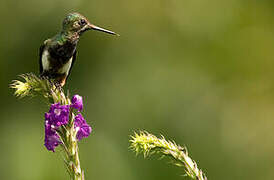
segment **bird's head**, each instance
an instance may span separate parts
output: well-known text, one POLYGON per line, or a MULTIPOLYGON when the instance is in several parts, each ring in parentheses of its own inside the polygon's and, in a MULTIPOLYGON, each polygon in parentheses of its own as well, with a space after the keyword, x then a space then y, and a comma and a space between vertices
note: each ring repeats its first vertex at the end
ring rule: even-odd
POLYGON ((114 32, 101 28, 90 23, 87 19, 87 18, 82 15, 78 13, 69 13, 65 18, 63 22, 63 31, 66 32, 76 33, 79 35, 80 35, 84 32, 90 30, 95 30, 100 31, 111 34, 115 35, 119 35, 114 32))

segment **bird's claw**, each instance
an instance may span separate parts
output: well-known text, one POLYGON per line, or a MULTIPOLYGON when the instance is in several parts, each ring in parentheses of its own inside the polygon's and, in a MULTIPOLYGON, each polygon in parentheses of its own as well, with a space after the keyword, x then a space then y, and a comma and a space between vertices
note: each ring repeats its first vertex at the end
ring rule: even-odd
POLYGON ((62 91, 62 85, 57 81, 55 81, 54 84, 57 90, 62 91))

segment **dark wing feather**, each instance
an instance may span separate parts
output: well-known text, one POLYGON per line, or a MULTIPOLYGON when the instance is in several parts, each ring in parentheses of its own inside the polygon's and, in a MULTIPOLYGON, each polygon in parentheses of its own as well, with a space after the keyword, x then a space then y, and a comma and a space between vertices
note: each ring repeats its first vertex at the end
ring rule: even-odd
POLYGON ((76 58, 77 51, 75 49, 75 52, 74 52, 71 66, 69 70, 69 72, 67 76, 67 78, 68 78, 71 72, 73 66, 75 62, 76 58))
POLYGON ((45 43, 44 43, 40 46, 39 51, 39 65, 40 75, 41 75, 43 71, 42 60, 42 55, 45 47, 45 43))

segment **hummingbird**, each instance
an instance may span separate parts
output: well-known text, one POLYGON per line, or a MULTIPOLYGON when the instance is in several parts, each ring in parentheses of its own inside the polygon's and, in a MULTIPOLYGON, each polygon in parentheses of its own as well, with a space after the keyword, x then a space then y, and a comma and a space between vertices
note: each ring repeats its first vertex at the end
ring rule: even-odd
POLYGON ((76 60, 77 44, 79 40, 81 35, 85 32, 89 30, 94 30, 103 32, 114 35, 119 35, 114 32, 101 28, 90 23, 87 18, 80 14, 75 12, 76 13, 71 13, 66 16, 63 21, 62 26, 62 30, 57 34, 53 37, 44 41, 40 47, 39 54, 40 76, 45 78, 52 79, 59 85, 62 87, 65 85, 66 80, 70 74, 72 68, 76 60))

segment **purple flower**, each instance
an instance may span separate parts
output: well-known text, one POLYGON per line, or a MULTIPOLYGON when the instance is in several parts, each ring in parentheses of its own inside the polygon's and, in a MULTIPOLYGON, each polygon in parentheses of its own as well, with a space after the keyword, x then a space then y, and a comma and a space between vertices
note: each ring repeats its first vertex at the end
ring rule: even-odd
POLYGON ((49 151, 53 151, 54 153, 54 150, 61 142, 57 133, 56 134, 56 129, 63 125, 67 124, 69 120, 69 115, 70 109, 69 105, 61 105, 58 103, 56 104, 52 104, 48 113, 45 113, 45 146, 49 151))
POLYGON ((69 105, 61 105, 58 103, 54 104, 52 104, 50 108, 49 113, 45 113, 47 114, 45 115, 51 125, 53 125, 58 128, 59 127, 68 123, 69 119, 69 115, 70 109, 69 105))
MULTIPOLYGON (((61 143, 59 137, 56 132, 51 126, 51 123, 50 125, 48 120, 47 120, 45 120, 45 140, 44 144, 46 148, 50 151, 53 151, 54 152, 56 147, 61 143)), ((47 112, 46 114, 46 119, 47 119, 47 112)))
POLYGON ((71 101, 72 105, 71 106, 79 111, 82 111, 83 107, 83 102, 82 97, 76 94, 76 95, 73 96, 71 101))
MULTIPOLYGON (((56 147, 60 144, 62 143, 58 134, 57 135, 57 131, 60 126, 68 124, 70 116, 70 111, 71 107, 76 109, 79 111, 78 112, 82 110, 83 106, 82 97, 78 95, 74 95, 71 101, 73 103, 70 105, 60 105, 60 103, 52 104, 50 108, 49 112, 45 113, 45 137, 44 144, 47 149, 54 152, 56 147)), ((91 128, 86 122, 82 115, 80 113, 75 116, 74 121, 74 128, 75 128, 77 132, 76 137, 79 142, 82 138, 89 136, 92 130, 91 128)))
POLYGON ((90 134, 92 130, 91 128, 86 122, 82 115, 79 112, 79 114, 75 116, 74 124, 74 128, 78 129, 77 135, 76 136, 79 141, 83 138, 86 137, 88 137, 90 134))

